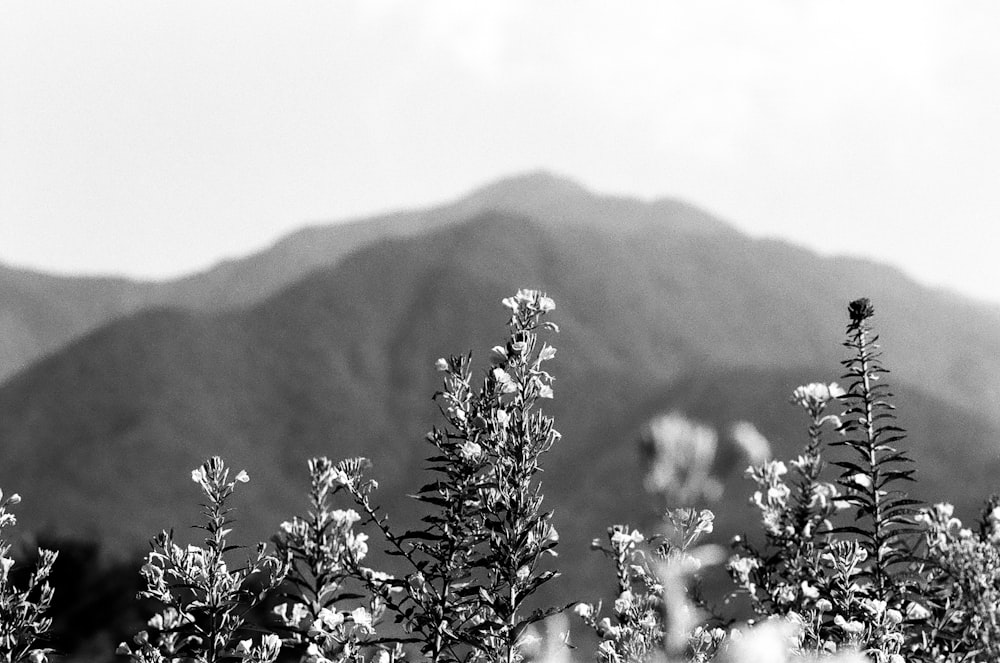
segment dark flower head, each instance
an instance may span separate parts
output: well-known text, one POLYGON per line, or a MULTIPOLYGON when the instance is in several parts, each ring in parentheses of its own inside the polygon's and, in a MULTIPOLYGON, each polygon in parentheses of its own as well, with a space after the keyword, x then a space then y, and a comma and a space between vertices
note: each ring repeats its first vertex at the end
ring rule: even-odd
POLYGON ((869 298, 860 298, 849 303, 849 313, 851 321, 855 323, 859 323, 873 316, 874 314, 874 308, 869 298))

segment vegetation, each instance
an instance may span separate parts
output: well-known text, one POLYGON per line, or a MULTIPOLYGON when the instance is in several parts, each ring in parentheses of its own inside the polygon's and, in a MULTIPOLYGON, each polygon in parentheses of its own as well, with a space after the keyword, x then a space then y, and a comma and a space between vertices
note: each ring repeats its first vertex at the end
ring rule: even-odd
MULTIPOLYGON (((994 661, 1000 659, 1000 497, 988 499, 976 532, 964 527, 947 504, 928 506, 907 496, 904 487, 915 478, 903 431, 896 423, 872 322, 875 310, 867 298, 851 302, 846 336, 845 385, 813 383, 795 389, 791 400, 807 413, 802 454, 792 461, 767 460, 747 468, 762 529, 736 537, 731 554, 703 540, 714 528, 713 512, 667 503, 662 532, 649 536, 631 526, 615 525, 593 546, 611 560, 618 593, 608 605, 589 599, 569 606, 544 604, 537 591, 557 577, 555 515, 544 509, 540 477, 545 456, 562 437, 540 406, 556 394, 546 364, 557 352, 545 339, 559 329, 546 318, 556 304, 540 291, 522 290, 502 302, 511 312, 506 340, 492 349, 489 366, 477 380, 470 354, 438 359, 443 385, 435 397, 444 422, 427 434, 429 482, 411 497, 424 509, 421 528, 398 532, 375 500, 378 483, 366 477, 368 460, 315 458, 309 463, 310 511, 283 523, 270 553, 263 543, 248 557, 229 542, 233 524, 229 500, 249 475, 232 472, 219 457, 211 458, 190 475, 203 493, 204 545, 178 546, 171 530, 158 534, 141 570, 141 597, 157 606, 146 627, 117 649, 137 663, 301 660, 310 663, 386 663, 423 659, 438 663, 516 663, 538 657, 536 625, 570 608, 599 640, 594 656, 602 663, 650 661, 871 660, 877 663, 994 661), (703 570, 724 562, 735 586, 727 602, 709 606, 697 586, 703 570), (406 570, 394 574, 373 567, 372 540, 406 570), (751 618, 742 621, 735 606, 748 601, 751 618)), ((61 646, 50 634, 54 553, 40 550, 34 572, 18 580, 8 542, 0 540, 0 655, 3 661, 42 663, 61 646)), ((647 484, 665 502, 712 491, 702 465, 675 474, 653 461, 647 484)), ((696 429, 671 419, 651 428, 643 444, 654 457, 684 447, 656 437, 696 429)), ((14 494, 0 504, 0 529, 13 523, 14 494)))

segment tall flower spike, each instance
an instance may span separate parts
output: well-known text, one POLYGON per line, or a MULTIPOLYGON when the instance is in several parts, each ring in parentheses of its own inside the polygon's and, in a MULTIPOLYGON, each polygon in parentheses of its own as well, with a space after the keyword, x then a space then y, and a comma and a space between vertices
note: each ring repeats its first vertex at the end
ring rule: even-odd
POLYGON ((881 366, 878 338, 869 324, 875 310, 869 299, 861 298, 850 303, 848 310, 850 320, 844 345, 851 350, 852 356, 842 362, 846 370, 844 379, 851 381, 847 391, 841 398, 847 405, 840 431, 846 435, 832 445, 850 447, 855 453, 853 458, 835 462, 843 470, 838 481, 849 492, 843 499, 857 508, 857 523, 840 528, 840 532, 855 534, 870 556, 863 575, 872 583, 874 598, 896 604, 903 599, 904 588, 898 568, 905 562, 907 545, 906 538, 913 530, 912 514, 919 501, 907 498, 904 492, 895 487, 901 481, 911 481, 914 470, 905 467, 911 460, 897 444, 905 439, 905 431, 895 423, 894 407, 889 400, 892 395, 880 378, 889 371, 881 366))

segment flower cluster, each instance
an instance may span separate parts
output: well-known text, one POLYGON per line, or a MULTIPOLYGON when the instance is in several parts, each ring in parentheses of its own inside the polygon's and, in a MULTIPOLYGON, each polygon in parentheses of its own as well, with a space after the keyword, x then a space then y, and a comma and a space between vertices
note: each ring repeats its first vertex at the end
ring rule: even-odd
POLYGON ((290 564, 287 580, 292 587, 285 592, 286 601, 275 607, 275 614, 290 634, 285 641, 285 646, 299 651, 307 663, 328 663, 360 660, 365 651, 372 651, 376 661, 387 661, 395 657, 397 652, 375 647, 376 632, 375 627, 385 610, 385 600, 391 576, 361 565, 368 553, 368 535, 354 530, 363 517, 355 509, 333 509, 333 498, 339 492, 362 485, 360 469, 365 463, 358 459, 335 464, 324 456, 309 461, 310 485, 310 509, 307 518, 296 517, 282 524, 276 542, 279 554, 290 564), (355 598, 368 584, 377 587, 360 606, 355 598))
POLYGON ((228 469, 221 458, 213 457, 192 472, 191 478, 200 488, 207 501, 203 505, 204 524, 200 526, 207 534, 203 546, 181 546, 174 542, 173 532, 163 531, 157 536, 141 570, 146 586, 140 595, 158 601, 164 608, 148 622, 149 630, 138 632, 131 644, 121 643, 117 653, 127 655, 137 663, 153 663, 190 658, 211 663, 223 658, 237 657, 252 663, 273 663, 280 650, 280 641, 275 637, 266 637, 254 646, 252 640, 242 639, 246 613, 282 582, 286 568, 277 558, 265 554, 265 544, 259 544, 256 554, 239 567, 231 569, 226 555, 234 550, 227 537, 231 530, 226 503, 233 493, 237 484, 249 482, 248 474, 241 470, 231 481, 228 469))
MULTIPOLYGON (((57 552, 38 549, 38 561, 23 590, 16 587, 11 574, 14 564, 11 554, 11 545, 0 537, 0 659, 6 663, 44 663, 52 650, 48 648, 39 646, 46 636, 51 626, 51 619, 45 614, 50 610, 54 591, 48 580, 57 557, 57 552)), ((21 502, 17 493, 6 496, 0 490, 0 530, 16 523, 16 516, 8 510, 21 502)))
POLYGON ((670 655, 690 654, 690 660, 698 663, 711 660, 725 637, 725 631, 719 627, 709 628, 702 625, 702 611, 690 602, 687 595, 688 578, 716 555, 713 546, 698 546, 701 538, 713 531, 714 514, 710 511, 681 508, 666 512, 670 532, 649 538, 637 530, 619 524, 608 529, 606 545, 595 539, 592 546, 613 560, 617 576, 619 594, 614 601, 611 616, 601 616, 601 604, 579 603, 573 611, 602 639, 596 655, 601 663, 628 663, 644 661, 663 650, 670 655))
POLYGON ((661 497, 665 504, 676 505, 692 505, 704 500, 713 501, 719 498, 723 487, 712 474, 718 443, 718 435, 714 429, 706 425, 696 422, 676 411, 653 418, 646 425, 640 439, 640 447, 643 454, 645 467, 644 485, 648 492, 661 497))
POLYGON ((560 609, 547 607, 524 615, 522 605, 536 590, 558 574, 544 567, 543 557, 553 553, 559 537, 551 522, 551 514, 541 511, 542 496, 536 478, 542 457, 560 437, 551 420, 539 410, 539 401, 553 397, 553 378, 544 365, 556 356, 556 349, 540 339, 541 333, 558 331, 556 325, 542 318, 556 307, 551 298, 536 290, 522 290, 502 302, 511 312, 508 340, 494 347, 481 386, 474 386, 471 354, 438 359, 434 367, 443 374, 443 389, 434 396, 446 423, 425 436, 434 449, 428 469, 436 477, 413 496, 430 510, 422 519, 423 530, 398 533, 389 529, 386 517, 372 504, 367 486, 351 475, 345 485, 366 520, 380 532, 392 552, 411 567, 403 577, 379 580, 360 568, 354 572, 420 646, 422 654, 432 662, 500 661, 514 663, 524 658, 530 626, 560 609))
POLYGON ((960 652, 975 651, 978 660, 989 661, 1000 660, 1000 498, 993 497, 987 503, 976 531, 967 527, 955 516, 953 506, 942 502, 922 511, 916 518, 925 528, 929 579, 926 594, 926 606, 914 604, 907 613, 912 617, 919 617, 925 627, 927 652, 938 660, 960 661, 960 652))

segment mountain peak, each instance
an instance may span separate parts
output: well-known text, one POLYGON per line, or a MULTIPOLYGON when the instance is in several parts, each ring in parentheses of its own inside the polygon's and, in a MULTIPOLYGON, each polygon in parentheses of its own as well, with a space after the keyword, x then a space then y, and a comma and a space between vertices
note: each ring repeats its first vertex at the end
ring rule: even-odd
POLYGON ((572 197, 593 197, 592 193, 578 182, 570 178, 556 174, 547 170, 541 169, 505 177, 480 187, 473 191, 466 199, 485 205, 507 206, 513 204, 522 204, 528 201, 537 202, 541 200, 562 199, 572 197))

